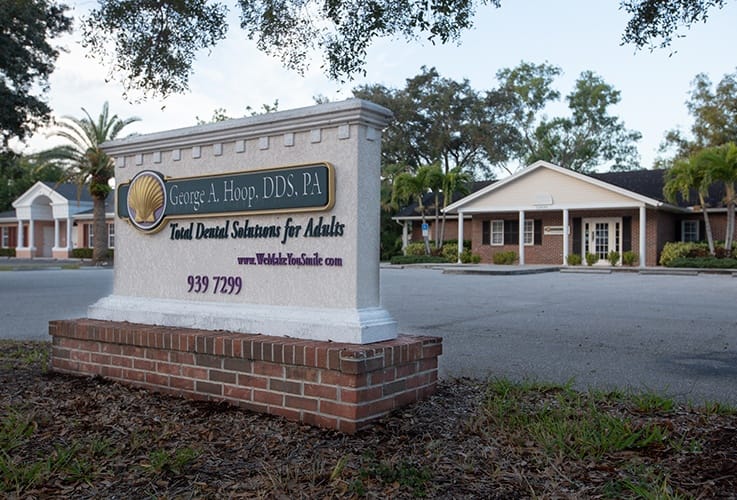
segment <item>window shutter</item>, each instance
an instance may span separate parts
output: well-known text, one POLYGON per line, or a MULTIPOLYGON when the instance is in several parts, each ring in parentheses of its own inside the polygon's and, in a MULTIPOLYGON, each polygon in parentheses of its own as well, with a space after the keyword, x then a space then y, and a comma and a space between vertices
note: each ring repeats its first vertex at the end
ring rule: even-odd
POLYGON ((518 244, 519 240, 519 221, 515 220, 504 220, 504 245, 511 245, 518 244))
POLYGON ((682 219, 681 221, 680 219, 675 221, 675 241, 677 242, 681 242, 682 240, 682 219))
POLYGON ((573 224, 573 233, 572 237, 573 245, 573 250, 572 252, 583 256, 582 236, 581 237, 582 229, 582 220, 580 217, 572 218, 573 224))
POLYGON ((491 242, 491 221, 485 220, 486 221, 482 221, 482 242, 481 242, 483 245, 492 243, 491 242))
POLYGON ((697 221, 699 229, 699 241, 706 241, 706 235, 705 224, 701 221, 697 221))
POLYGON ((622 226, 622 252, 632 251, 632 216, 623 217, 622 226))
POLYGON ((534 245, 542 245, 542 220, 538 219, 539 220, 534 220, 534 245))

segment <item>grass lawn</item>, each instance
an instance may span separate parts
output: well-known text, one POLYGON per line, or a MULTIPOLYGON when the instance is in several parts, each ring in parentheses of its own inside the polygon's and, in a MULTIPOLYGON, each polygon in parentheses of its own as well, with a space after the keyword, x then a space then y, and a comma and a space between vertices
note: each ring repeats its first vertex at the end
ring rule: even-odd
POLYGON ((716 403, 697 408, 684 406, 654 394, 580 393, 568 387, 528 382, 457 380, 441 382, 434 397, 396 412, 353 436, 315 428, 213 402, 194 402, 132 388, 98 378, 81 378, 47 372, 49 343, 0 341, 0 496, 28 498, 336 498, 735 498, 737 487, 737 411, 716 403))

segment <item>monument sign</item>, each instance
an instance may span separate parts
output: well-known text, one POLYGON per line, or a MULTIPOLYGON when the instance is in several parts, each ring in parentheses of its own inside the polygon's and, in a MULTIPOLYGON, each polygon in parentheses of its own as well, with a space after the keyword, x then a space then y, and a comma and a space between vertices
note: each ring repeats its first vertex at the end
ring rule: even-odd
POLYGON ((380 172, 379 157, 381 132, 392 116, 388 110, 363 101, 348 101, 114 141, 102 146, 116 160, 116 233, 114 293, 90 307, 90 318, 284 336, 362 344, 396 338, 396 324, 380 305, 378 267, 380 172))
POLYGON ((428 396, 436 389, 440 338, 397 335, 396 323, 380 305, 379 288, 380 138, 392 115, 387 109, 359 99, 129 138, 102 145, 115 160, 116 197, 114 293, 89 307, 88 318, 51 321, 49 329, 53 342, 51 369, 60 372, 98 376, 154 390, 191 398, 218 401, 318 426, 353 432, 393 410, 428 396))

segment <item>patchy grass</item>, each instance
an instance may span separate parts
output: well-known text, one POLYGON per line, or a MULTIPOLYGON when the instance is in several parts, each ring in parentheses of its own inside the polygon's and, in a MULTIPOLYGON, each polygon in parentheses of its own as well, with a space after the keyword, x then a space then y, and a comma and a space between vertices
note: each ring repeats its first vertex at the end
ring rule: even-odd
POLYGON ((238 498, 640 498, 663 499, 732 497, 737 487, 737 411, 717 402, 700 407, 684 406, 655 393, 577 392, 571 386, 530 382, 454 380, 440 383, 436 396, 398 411, 353 436, 315 428, 214 403, 193 402, 126 387, 97 378, 79 378, 45 372, 50 344, 39 342, 0 342, 0 496, 42 498, 238 498))

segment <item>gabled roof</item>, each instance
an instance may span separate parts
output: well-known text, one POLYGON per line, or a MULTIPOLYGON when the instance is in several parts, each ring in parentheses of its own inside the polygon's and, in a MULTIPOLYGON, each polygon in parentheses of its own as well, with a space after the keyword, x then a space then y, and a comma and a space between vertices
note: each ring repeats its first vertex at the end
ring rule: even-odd
POLYGON ((543 161, 539 161, 502 180, 476 192, 450 205, 446 210, 448 212, 455 212, 474 201, 487 195, 495 191, 504 189, 504 187, 513 183, 540 170, 550 170, 560 175, 565 176, 627 198, 634 202, 656 207, 664 205, 663 201, 618 186, 608 182, 543 161))
MULTIPOLYGON (((412 203, 400 209, 400 211, 392 218, 397 219, 421 218, 422 214, 419 210, 419 207, 417 201, 413 201, 412 203)), ((435 197, 433 193, 429 192, 423 196, 423 204, 425 216, 430 216, 435 214, 435 197)), ((493 180, 488 180, 486 181, 477 181, 473 183, 469 191, 473 193, 497 181, 493 180)), ((463 193, 457 192, 452 195, 452 202, 456 202, 464 197, 463 193)))
POLYGON ((16 211, 14 210, 9 210, 11 211, 6 211, 0 212, 0 220, 5 219, 11 219, 15 220, 16 218, 16 211))
POLYGON ((89 192, 88 186, 80 186, 74 183, 63 183, 59 184, 52 182, 42 182, 47 186, 55 191, 60 195, 70 201, 91 202, 93 201, 89 192))
MULTIPOLYGON (((667 202, 663 193, 666 170, 642 170, 619 172, 598 173, 590 175, 593 177, 616 186, 662 201, 667 202)), ((719 183, 714 183, 709 190, 705 201, 709 207, 717 207, 723 205, 723 200, 725 196, 724 186, 719 183)), ((698 196, 696 190, 691 190, 689 199, 685 200, 678 194, 675 205, 685 208, 693 206, 698 204, 698 196)))

